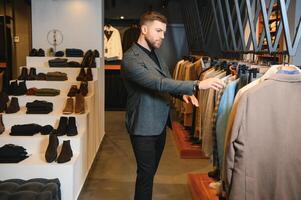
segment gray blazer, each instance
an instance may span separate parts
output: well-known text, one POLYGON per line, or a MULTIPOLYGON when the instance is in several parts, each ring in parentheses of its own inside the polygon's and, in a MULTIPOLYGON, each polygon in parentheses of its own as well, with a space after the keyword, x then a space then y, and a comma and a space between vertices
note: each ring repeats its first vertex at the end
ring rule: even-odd
POLYGON ((155 52, 161 65, 159 67, 137 44, 133 44, 133 46, 125 53, 122 61, 121 74, 123 78, 125 86, 128 92, 127 103, 126 119, 125 121, 127 130, 130 134, 148 136, 161 134, 165 127, 169 114, 170 109, 169 100, 169 94, 174 95, 181 95, 185 94, 189 95, 193 95, 193 87, 194 81, 179 81, 171 79, 171 76, 168 68, 155 50, 155 52))
POLYGON ((301 195, 300 189, 301 183, 301 158, 300 154, 301 150, 301 142, 300 125, 301 109, 300 105, 301 95, 301 74, 294 75, 274 74, 267 80, 244 93, 244 94, 239 102, 231 134, 226 142, 226 147, 224 169, 225 178, 228 188, 228 200, 301 200, 301 195))

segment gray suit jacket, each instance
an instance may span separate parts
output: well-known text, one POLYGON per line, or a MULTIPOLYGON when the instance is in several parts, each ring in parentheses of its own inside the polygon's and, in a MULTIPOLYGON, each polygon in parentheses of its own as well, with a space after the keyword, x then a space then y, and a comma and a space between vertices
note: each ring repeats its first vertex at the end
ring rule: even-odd
POLYGON ((301 200, 301 195, 300 189, 301 183, 301 158, 300 154, 301 150, 301 140, 300 125, 301 109, 300 105, 301 95, 301 75, 274 74, 267 80, 259 85, 255 86, 244 94, 239 103, 231 135, 226 143, 225 162, 225 178, 228 188, 228 200, 301 200))
POLYGON ((167 67, 156 51, 155 52, 158 58, 160 65, 159 67, 137 44, 134 44, 124 55, 122 62, 121 72, 128 94, 127 101, 126 124, 126 128, 130 134, 148 136, 161 134, 165 127, 169 115, 170 107, 168 94, 177 95, 181 95, 185 94, 189 95, 193 95, 193 87, 194 81, 179 81, 171 79, 171 76, 167 67))

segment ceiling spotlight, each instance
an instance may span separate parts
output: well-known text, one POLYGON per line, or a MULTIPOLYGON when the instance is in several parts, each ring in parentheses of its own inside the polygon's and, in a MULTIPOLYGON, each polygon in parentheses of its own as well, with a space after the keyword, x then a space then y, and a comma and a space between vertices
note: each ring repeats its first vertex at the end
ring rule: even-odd
POLYGON ((124 19, 124 16, 120 16, 120 19, 124 19))

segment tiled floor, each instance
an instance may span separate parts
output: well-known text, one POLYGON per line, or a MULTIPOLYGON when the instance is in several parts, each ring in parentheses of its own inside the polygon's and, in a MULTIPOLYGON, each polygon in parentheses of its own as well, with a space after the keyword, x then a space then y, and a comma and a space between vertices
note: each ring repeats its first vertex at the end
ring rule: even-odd
MULTIPOLYGON (((129 138, 124 125, 124 112, 106 112, 106 135, 103 141, 101 148, 98 153, 85 184, 78 199, 83 200, 132 200, 134 191, 136 165, 129 138)), ((187 173, 192 172, 206 172, 210 170, 211 166, 208 161, 199 159, 195 160, 187 160, 180 159, 171 132, 168 133, 166 144, 157 174, 155 178, 153 194, 153 200, 191 200, 191 195, 187 185, 187 173)))

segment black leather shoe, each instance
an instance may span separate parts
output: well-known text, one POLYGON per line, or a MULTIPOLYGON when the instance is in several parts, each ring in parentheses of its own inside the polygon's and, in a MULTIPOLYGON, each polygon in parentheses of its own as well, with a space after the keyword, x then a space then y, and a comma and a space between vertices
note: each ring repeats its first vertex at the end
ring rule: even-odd
POLYGON ((69 117, 69 119, 67 129, 67 136, 74 136, 78 134, 76 123, 76 118, 74 117, 69 117))
POLYGON ((59 144, 59 141, 56 135, 52 134, 50 134, 49 137, 49 141, 47 149, 45 154, 45 158, 48 163, 50 163, 54 161, 55 159, 56 161, 57 155, 57 148, 59 144))
POLYGON ((15 95, 16 91, 17 93, 18 88, 18 84, 17 80, 10 82, 9 89, 8 90, 8 94, 11 95, 15 95))
POLYGON ((73 154, 70 143, 70 140, 65 140, 67 141, 63 141, 63 143, 62 148, 60 154, 57 159, 57 162, 60 163, 64 163, 70 161, 73 156, 73 154))
POLYGON ((36 68, 31 67, 29 71, 28 80, 36 80, 37 79, 36 68))
POLYGON ((26 82, 24 81, 20 82, 19 82, 17 89, 17 92, 15 94, 16 96, 25 95, 27 91, 26 82))
POLYGON ((67 130, 67 117, 60 117, 59 125, 58 126, 56 135, 59 136, 65 135, 67 130))
POLYGON ((28 78, 28 69, 26 67, 22 67, 21 75, 18 77, 18 80, 27 80, 28 78))
POLYGON ((19 102, 18 104, 18 99, 17 97, 13 97, 12 96, 11 101, 5 112, 8 114, 15 113, 19 111, 20 109, 19 102))
POLYGON ((38 52, 34 47, 30 52, 29 55, 30 56, 37 56, 38 52))
POLYGON ((45 51, 44 50, 40 48, 37 53, 37 56, 40 57, 44 57, 45 55, 45 51))
POLYGON ((94 54, 96 58, 100 56, 99 51, 95 49, 94 52, 94 54))
POLYGON ((7 107, 7 102, 9 101, 9 97, 8 96, 5 92, 1 92, 0 95, 0 113, 5 111, 7 107))

